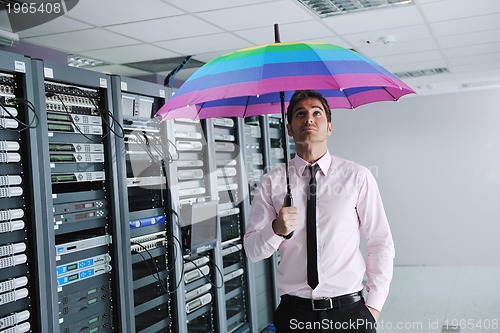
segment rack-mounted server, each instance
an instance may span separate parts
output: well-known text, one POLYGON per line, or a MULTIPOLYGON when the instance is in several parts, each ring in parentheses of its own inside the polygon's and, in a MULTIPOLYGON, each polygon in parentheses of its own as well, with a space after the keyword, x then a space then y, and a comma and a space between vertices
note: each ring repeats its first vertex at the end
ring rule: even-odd
POLYGON ((214 143, 217 171, 217 185, 219 201, 219 207, 223 270, 224 298, 226 321, 226 328, 228 332, 245 332, 250 330, 248 279, 246 267, 246 259, 242 250, 242 238, 245 230, 243 214, 241 208, 245 199, 247 186, 243 181, 245 172, 245 158, 240 157, 242 138, 245 132, 241 119, 235 118, 215 118, 213 122, 215 145, 214 143))
POLYGON ((130 318, 131 330, 138 333, 157 332, 171 332, 172 317, 170 301, 168 250, 169 245, 167 227, 169 220, 167 216, 168 198, 165 168, 169 161, 167 147, 162 137, 164 133, 159 119, 154 119, 154 114, 165 102, 165 91, 163 87, 154 84, 117 76, 111 77, 113 89, 113 101, 119 111, 118 119, 124 130, 124 138, 117 138, 118 168, 121 181, 120 185, 122 218, 128 222, 128 227, 122 229, 123 238, 128 246, 128 253, 125 263, 125 274, 124 279, 129 287, 127 294, 129 298, 128 307, 132 309, 130 318))
POLYGON ((43 277, 39 278, 40 270, 39 264, 45 264, 45 259, 38 254, 37 243, 39 239, 37 232, 41 227, 41 222, 36 216, 36 212, 40 207, 37 198, 39 192, 36 184, 37 180, 36 170, 37 158, 29 153, 38 149, 34 133, 38 125, 31 86, 31 59, 0 51, 0 331, 26 332, 43 329, 42 319, 46 312, 41 307, 43 296, 39 286, 43 284, 43 277))
POLYGON ((114 136, 123 136, 123 130, 116 120, 111 97, 111 82, 107 75, 96 73, 33 59, 34 77, 34 93, 40 124, 38 131, 40 170, 42 182, 42 201, 47 208, 43 215, 46 222, 46 255, 50 260, 50 271, 47 303, 54 319, 50 331, 55 332, 69 332, 86 329, 96 332, 113 332, 126 326, 121 302, 120 265, 122 253, 115 245, 121 243, 118 222, 118 211, 117 178, 114 136), (80 302, 73 302, 75 295, 81 294, 83 289, 90 293, 80 302), (92 293, 98 287, 100 292, 92 293))

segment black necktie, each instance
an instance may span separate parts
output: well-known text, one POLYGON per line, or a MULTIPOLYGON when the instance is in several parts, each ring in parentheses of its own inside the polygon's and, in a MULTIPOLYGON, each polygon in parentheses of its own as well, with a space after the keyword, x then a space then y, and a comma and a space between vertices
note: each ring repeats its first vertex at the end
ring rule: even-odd
POLYGON ((317 267, 317 247, 316 224, 316 189, 317 185, 315 175, 319 168, 317 164, 308 167, 310 171, 311 176, 308 189, 307 206, 307 221, 306 225, 307 241, 307 277, 308 285, 314 290, 319 283, 317 267))

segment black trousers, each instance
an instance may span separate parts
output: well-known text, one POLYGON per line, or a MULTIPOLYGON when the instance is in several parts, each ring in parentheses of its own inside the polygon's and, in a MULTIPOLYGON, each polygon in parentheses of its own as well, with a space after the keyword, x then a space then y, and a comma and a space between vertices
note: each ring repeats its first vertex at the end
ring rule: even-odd
POLYGON ((279 305, 275 312, 274 324, 278 333, 289 333, 306 332, 310 333, 329 332, 362 333, 376 333, 376 322, 366 306, 363 298, 357 302, 337 308, 327 310, 313 311, 311 306, 300 304, 296 304, 293 299, 282 297, 279 305))

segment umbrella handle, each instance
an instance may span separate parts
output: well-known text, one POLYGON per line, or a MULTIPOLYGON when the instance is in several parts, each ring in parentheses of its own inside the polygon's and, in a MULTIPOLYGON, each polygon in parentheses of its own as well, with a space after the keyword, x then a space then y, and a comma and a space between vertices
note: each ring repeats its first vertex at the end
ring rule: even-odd
POLYGON ((284 200, 283 207, 289 207, 293 205, 293 198, 291 194, 292 193, 286 193, 284 200))
MULTIPOLYGON (((288 190, 285 196, 284 200, 283 207, 290 207, 293 203, 293 198, 290 191, 290 189, 288 186, 288 190)), ((290 239, 293 236, 294 232, 295 231, 293 231, 286 235, 281 236, 286 239, 290 239)))

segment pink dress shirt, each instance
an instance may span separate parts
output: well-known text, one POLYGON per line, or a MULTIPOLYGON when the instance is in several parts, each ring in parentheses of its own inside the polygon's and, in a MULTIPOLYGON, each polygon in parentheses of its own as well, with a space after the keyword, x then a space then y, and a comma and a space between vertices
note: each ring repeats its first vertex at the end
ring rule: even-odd
POLYGON ((366 304, 380 311, 386 300, 393 271, 394 245, 376 181, 368 169, 353 162, 331 155, 327 152, 318 162, 321 170, 316 174, 317 184, 317 243, 319 285, 313 290, 307 285, 306 270, 306 217, 307 189, 309 181, 308 162, 297 156, 290 161, 290 181, 294 205, 299 209, 299 225, 291 238, 287 240, 273 232, 272 223, 282 206, 286 188, 284 165, 280 166, 263 176, 252 203, 246 233, 244 237, 244 246, 247 256, 254 262, 270 257, 275 251, 279 250, 281 258, 277 273, 277 288, 280 295, 287 294, 307 298, 333 297, 355 292, 363 289, 363 278, 366 271, 367 278, 367 295, 366 304), (366 239, 367 258, 365 263, 360 247, 360 228, 366 239))

